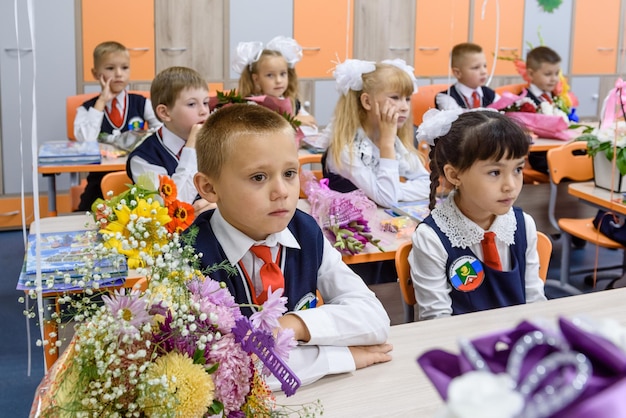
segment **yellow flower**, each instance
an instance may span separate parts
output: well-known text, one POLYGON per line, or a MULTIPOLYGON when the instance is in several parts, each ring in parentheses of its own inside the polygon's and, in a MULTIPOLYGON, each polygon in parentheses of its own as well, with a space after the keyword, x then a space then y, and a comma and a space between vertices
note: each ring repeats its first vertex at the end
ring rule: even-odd
MULTIPOLYGON (((213 403, 215 386, 211 377, 206 371, 203 365, 193 364, 192 359, 183 354, 171 352, 159 358, 149 366, 147 373, 148 378, 161 380, 164 375, 171 395, 177 400, 175 407, 176 416, 185 418, 202 417, 207 413, 209 406, 213 403)), ((160 414, 159 407, 152 408, 148 407, 145 411, 147 415, 160 414)))
POLYGON ((104 245, 109 248, 116 248, 119 253, 125 255, 128 260, 128 268, 133 269, 144 266, 144 261, 139 257, 140 252, 151 254, 153 253, 154 244, 165 245, 168 241, 164 225, 171 221, 167 208, 161 206, 159 202, 153 199, 150 203, 146 199, 140 199, 132 210, 127 204, 113 210, 117 219, 100 231, 105 238, 104 245), (145 241, 145 245, 139 244, 145 241))

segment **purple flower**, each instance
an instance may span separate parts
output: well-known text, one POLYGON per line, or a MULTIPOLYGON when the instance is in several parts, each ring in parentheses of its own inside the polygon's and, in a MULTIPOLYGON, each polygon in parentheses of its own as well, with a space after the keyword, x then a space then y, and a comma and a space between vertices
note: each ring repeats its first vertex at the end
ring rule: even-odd
POLYGON ((137 291, 131 291, 127 296, 122 288, 121 292, 116 290, 113 297, 105 296, 102 297, 105 305, 114 317, 120 320, 120 333, 132 334, 139 333, 143 325, 151 321, 151 316, 147 310, 147 300, 137 291))
POLYGON ((287 301, 287 297, 282 297, 283 291, 281 287, 274 292, 272 292, 271 285, 268 289, 268 293, 267 300, 262 304, 261 308, 250 316, 250 319, 254 327, 264 330, 271 331, 275 328, 279 327, 278 318, 288 310, 285 306, 287 301))
POLYGON ((289 357, 290 350, 298 345, 294 338, 294 334, 293 329, 280 329, 277 334, 275 338, 275 342, 274 351, 278 355, 286 362, 288 361, 289 357))

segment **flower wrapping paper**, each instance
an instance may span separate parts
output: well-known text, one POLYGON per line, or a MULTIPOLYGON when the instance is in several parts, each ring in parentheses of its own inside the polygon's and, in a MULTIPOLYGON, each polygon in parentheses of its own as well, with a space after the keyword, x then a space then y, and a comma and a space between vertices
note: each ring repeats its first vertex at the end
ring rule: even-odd
MULTIPOLYGON (((587 385, 577 399, 550 416, 555 417, 582 418, 591 417, 626 416, 626 404, 623 400, 623 395, 626 391, 626 352, 608 340, 599 335, 585 330, 564 318, 558 320, 560 335, 573 351, 583 353, 591 361, 593 373, 587 385)), ((474 370, 468 358, 463 354, 455 354, 439 349, 432 349, 419 356, 417 361, 444 401, 448 399, 448 388, 453 379, 474 370)), ((486 362, 492 373, 504 373, 513 344, 527 334, 536 330, 551 333, 555 331, 545 330, 530 322, 524 321, 514 328, 473 339, 471 342, 486 362)), ((546 345, 541 345, 532 349, 524 359, 521 368, 520 380, 546 356, 556 349, 546 345)), ((557 386, 564 383, 553 374, 546 375, 543 385, 552 384, 557 386)), ((572 374, 565 372, 566 378, 572 374)))

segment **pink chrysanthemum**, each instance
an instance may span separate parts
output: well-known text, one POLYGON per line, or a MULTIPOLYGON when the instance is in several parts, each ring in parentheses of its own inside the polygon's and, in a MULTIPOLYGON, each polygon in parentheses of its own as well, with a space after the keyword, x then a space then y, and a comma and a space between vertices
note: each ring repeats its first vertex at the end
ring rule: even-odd
POLYGON ((294 338, 294 334, 293 329, 288 328, 279 330, 275 337, 275 343, 274 350, 277 355, 286 362, 289 358, 289 354, 292 348, 298 345, 294 338))
POLYGON ((236 343, 232 334, 229 334, 222 337, 215 345, 216 349, 208 351, 208 364, 217 362, 219 365, 217 371, 212 375, 215 383, 216 391, 215 397, 224 404, 224 416, 227 416, 230 411, 236 411, 240 409, 251 389, 251 384, 253 376, 252 370, 253 370, 251 357, 236 343))
POLYGON ((151 317, 147 310, 147 302, 145 298, 141 296, 138 291, 131 291, 128 295, 123 290, 115 292, 113 297, 103 296, 102 298, 106 306, 113 316, 121 321, 119 329, 121 333, 138 333, 143 325, 151 320, 151 317))
POLYGON ((268 290, 268 294, 266 302, 264 302, 260 310, 254 313, 249 317, 255 327, 264 330, 271 331, 279 326, 278 319, 280 317, 285 313, 287 309, 285 305, 287 300, 287 297, 282 297, 283 289, 281 288, 272 293, 271 285, 268 290))

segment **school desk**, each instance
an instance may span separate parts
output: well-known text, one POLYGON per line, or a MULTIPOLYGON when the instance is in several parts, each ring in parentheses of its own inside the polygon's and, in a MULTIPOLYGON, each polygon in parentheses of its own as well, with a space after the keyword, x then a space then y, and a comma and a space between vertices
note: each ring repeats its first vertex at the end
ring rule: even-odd
POLYGON ((626 205, 622 201, 622 192, 612 192, 609 190, 595 186, 595 184, 592 180, 587 182, 579 182, 571 183, 568 187, 568 193, 580 199, 601 209, 614 211, 622 215, 626 215, 626 205))
POLYGON ((70 173, 72 185, 78 185, 78 173, 93 172, 99 172, 120 171, 126 169, 126 157, 112 158, 107 158, 103 157, 100 164, 92 164, 70 165, 66 164, 58 165, 38 165, 38 172, 48 179, 48 216, 52 217, 57 215, 56 189, 56 175, 63 173, 70 173))
POLYGON ((299 388, 293 397, 287 397, 281 392, 276 394, 277 405, 296 405, 319 400, 323 406, 325 418, 342 417, 432 417, 444 405, 437 392, 416 362, 417 357, 428 350, 439 348, 457 354, 459 350, 457 342, 459 337, 473 338, 512 328, 525 319, 554 320, 558 315, 570 318, 581 315, 593 318, 613 318, 626 327, 623 303, 626 298, 626 289, 615 289, 535 303, 461 315, 452 317, 392 326, 388 342, 395 347, 391 353, 393 358, 390 362, 375 365, 349 373, 327 376, 312 384, 299 388))

